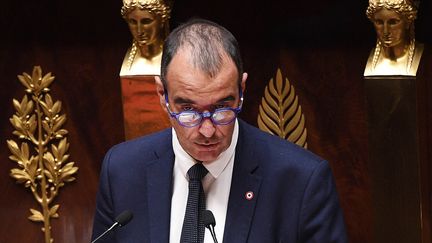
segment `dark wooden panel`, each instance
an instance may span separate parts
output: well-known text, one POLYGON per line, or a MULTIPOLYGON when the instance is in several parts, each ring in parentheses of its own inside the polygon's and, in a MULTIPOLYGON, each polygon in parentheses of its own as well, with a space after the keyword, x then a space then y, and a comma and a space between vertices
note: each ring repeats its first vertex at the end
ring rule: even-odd
POLYGON ((405 243, 421 242, 421 189, 419 183, 421 179, 420 175, 419 134, 417 103, 416 80, 412 78, 395 79, 385 78, 367 78, 366 83, 366 95, 368 102, 369 142, 369 164, 372 180, 372 191, 374 202, 374 219, 375 225, 374 230, 376 234, 373 242, 381 242, 388 241, 405 243))
MULTIPOLYGON (((44 71, 52 71, 57 78, 52 87, 52 96, 63 101, 64 111, 69 115, 66 127, 70 132, 69 138, 71 158, 80 168, 77 181, 61 190, 57 201, 60 205, 60 219, 53 221, 53 227, 55 242, 89 242, 99 169, 104 154, 110 146, 124 140, 119 71, 125 52, 131 43, 127 27, 120 16, 121 1, 107 1, 101 0, 53 1, 47 0, 35 1, 5 1, 0 9, 0 25, 3 34, 0 40, 0 71, 1 75, 0 104, 0 136, 3 144, 0 148, 0 242, 44 242, 40 227, 28 221, 29 207, 35 207, 31 194, 9 177, 9 170, 15 166, 8 158, 9 152, 4 140, 12 138, 12 128, 7 119, 13 114, 12 98, 22 98, 23 90, 15 76, 23 71, 30 72, 34 65, 41 65, 44 71)), ((368 157, 367 132, 362 73, 370 48, 374 45, 375 39, 372 27, 364 15, 367 1, 318 1, 283 1, 257 2, 244 0, 215 2, 192 0, 175 4, 172 21, 173 27, 193 16, 198 16, 217 21, 232 31, 239 39, 245 64, 245 70, 249 72, 245 105, 241 117, 255 125, 264 86, 280 67, 296 88, 306 119, 309 149, 330 161, 335 177, 346 219, 351 243, 371 242, 373 220, 371 182, 367 162, 368 157)), ((430 1, 423 1, 422 6, 429 11, 419 18, 418 37, 427 44, 432 43, 430 21, 430 1)), ((424 123, 429 135, 425 140, 430 145, 432 112, 427 112, 428 116, 424 123)), ((424 84, 430 95, 432 85, 428 82, 424 84)), ((432 102, 429 98, 423 102, 432 108, 432 102)), ((428 158, 432 158, 432 151, 426 147, 428 158)), ((430 68, 422 74, 431 77, 430 68)), ((420 168, 429 168, 427 164, 420 168)))
POLYGON ((432 74, 431 70, 432 64, 432 51, 428 45, 422 58, 422 62, 419 69, 417 83, 418 104, 417 108, 418 112, 419 137, 420 173, 421 179, 420 184, 421 188, 422 222, 422 242, 432 242, 431 225, 431 180, 432 148, 432 88, 432 74))

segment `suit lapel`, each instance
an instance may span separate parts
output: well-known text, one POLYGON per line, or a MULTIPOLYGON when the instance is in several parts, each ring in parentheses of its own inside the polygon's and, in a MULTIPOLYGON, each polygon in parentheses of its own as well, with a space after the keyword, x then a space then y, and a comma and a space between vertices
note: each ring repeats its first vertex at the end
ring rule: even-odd
POLYGON ((261 178, 256 171, 258 167, 258 162, 254 155, 253 144, 255 139, 251 138, 248 138, 247 131, 240 121, 240 126, 239 137, 237 145, 230 193, 227 216, 225 225, 224 238, 223 242, 232 243, 243 243, 247 241, 252 220, 255 211, 256 199, 257 199, 261 183, 261 178))
MULTIPOLYGON (((243 243, 247 242, 248 237, 261 183, 261 177, 256 172, 258 168, 258 161, 254 153, 254 138, 249 136, 247 129, 241 120, 239 120, 239 137, 237 145, 230 194, 224 232, 223 242, 230 243, 243 243), (251 194, 245 195, 252 191, 252 198, 248 198, 251 194)), ((156 152, 157 159, 148 165, 146 176, 147 180, 149 219, 150 242, 157 243, 169 243, 170 222, 172 189, 172 179, 174 160, 174 155, 171 142, 166 142, 170 146, 162 145, 164 148, 156 152)))
POLYGON ((159 243, 169 242, 170 222, 171 199, 172 195, 172 176, 173 172, 174 156, 171 145, 164 151, 160 151, 155 155, 159 158, 148 166, 146 178, 147 178, 149 220, 150 242, 159 243))

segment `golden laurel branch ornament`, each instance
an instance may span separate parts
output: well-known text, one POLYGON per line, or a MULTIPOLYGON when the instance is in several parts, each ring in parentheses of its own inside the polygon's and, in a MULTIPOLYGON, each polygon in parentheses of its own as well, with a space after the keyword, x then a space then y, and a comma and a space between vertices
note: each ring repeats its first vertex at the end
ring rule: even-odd
POLYGON ((296 96, 294 86, 290 84, 288 78, 285 78, 285 83, 282 76, 281 70, 278 68, 276 75, 276 81, 270 79, 269 83, 266 87, 259 110, 258 118, 257 122, 260 129, 269 133, 275 135, 292 142, 307 149, 307 131, 305 125, 305 119, 298 101, 297 94, 296 96))
POLYGON ((70 182, 76 179, 72 176, 78 171, 78 167, 74 167, 74 162, 68 162, 69 156, 68 152, 69 146, 66 136, 68 131, 62 128, 66 120, 66 114, 60 114, 61 108, 61 101, 53 102, 52 98, 49 93, 50 89, 48 88, 53 81, 55 77, 49 73, 43 76, 41 67, 35 65, 31 76, 25 72, 21 75, 18 75, 18 79, 25 88, 26 93, 20 102, 13 98, 13 105, 16 111, 14 115, 9 119, 14 128, 13 134, 18 137, 18 142, 11 140, 7 140, 7 144, 9 149, 12 154, 9 158, 18 164, 18 168, 11 169, 10 175, 19 183, 30 189, 35 199, 40 206, 42 210, 30 209, 31 214, 28 218, 32 221, 37 222, 43 222, 42 230, 45 236, 45 243, 52 243, 50 219, 59 217, 58 210, 60 204, 51 205, 58 194, 60 188, 64 186, 66 182, 70 182), (34 154, 30 153, 34 150, 34 154))

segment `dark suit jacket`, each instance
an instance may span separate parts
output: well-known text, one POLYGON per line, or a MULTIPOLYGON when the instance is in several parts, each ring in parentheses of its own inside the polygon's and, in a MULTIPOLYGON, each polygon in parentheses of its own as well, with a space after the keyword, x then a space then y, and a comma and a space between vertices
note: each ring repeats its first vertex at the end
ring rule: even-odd
MULTIPOLYGON (((237 144, 223 243, 296 243, 305 242, 310 243, 347 242, 344 223, 331 171, 327 162, 307 151, 295 145, 261 131, 239 120, 239 138, 237 144), (252 191, 255 197, 247 201, 245 194, 252 191)), ((112 224, 116 216, 124 210, 131 210, 135 216, 130 223, 105 237, 103 242, 146 243, 169 243, 170 217, 174 156, 171 138, 171 128, 161 132, 114 146, 106 155, 101 172, 99 191, 97 197, 97 207, 94 220, 93 239, 112 224)), ((220 242, 223 236, 217 236, 220 242)))

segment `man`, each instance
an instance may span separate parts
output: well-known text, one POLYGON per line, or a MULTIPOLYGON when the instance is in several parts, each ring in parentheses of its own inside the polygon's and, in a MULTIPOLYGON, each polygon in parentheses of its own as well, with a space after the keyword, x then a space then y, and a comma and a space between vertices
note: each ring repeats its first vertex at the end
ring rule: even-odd
MULTIPOLYGON (((212 211, 216 219, 216 236, 220 243, 311 242, 347 242, 342 214, 330 169, 327 162, 297 146, 263 132, 235 118, 241 109, 247 75, 243 70, 237 42, 230 32, 217 24, 203 20, 195 20, 184 24, 173 31, 166 40, 163 53, 160 78, 156 78, 157 91, 162 106, 171 118, 172 129, 168 129, 155 134, 117 145, 108 152, 103 164, 94 225, 93 237, 99 235, 112 224, 116 216, 124 210, 131 210, 135 217, 129 224, 106 237, 107 242, 201 242, 204 233, 201 209, 191 215, 188 194, 193 194, 191 185, 195 180, 189 171, 198 166, 204 177, 199 183, 198 189, 202 186, 205 193, 201 193, 198 205, 202 205, 201 196, 205 195, 204 207, 212 211), (195 239, 187 239, 190 227, 194 229, 195 239), (188 226, 192 217, 194 226, 188 226)), ((204 242, 213 242, 210 232, 205 231, 204 242)))

